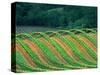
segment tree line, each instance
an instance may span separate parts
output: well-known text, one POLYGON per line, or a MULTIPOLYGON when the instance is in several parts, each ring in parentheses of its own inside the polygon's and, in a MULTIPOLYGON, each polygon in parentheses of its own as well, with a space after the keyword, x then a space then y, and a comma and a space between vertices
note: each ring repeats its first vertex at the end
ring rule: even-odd
POLYGON ((51 27, 58 28, 96 28, 97 26, 97 7, 81 6, 66 5, 62 5, 48 4, 31 3, 23 3, 17 2, 16 5, 16 24, 19 26, 36 26, 49 27, 53 28, 51 27))

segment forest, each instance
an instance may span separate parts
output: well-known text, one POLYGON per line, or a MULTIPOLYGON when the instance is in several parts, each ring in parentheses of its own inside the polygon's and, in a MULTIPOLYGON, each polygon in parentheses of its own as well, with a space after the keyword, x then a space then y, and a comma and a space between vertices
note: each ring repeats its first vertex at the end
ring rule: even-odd
POLYGON ((58 28, 69 28, 67 29, 71 28, 69 29, 76 28, 96 28, 97 26, 97 7, 87 6, 83 6, 67 5, 63 5, 53 4, 49 4, 33 3, 26 3, 16 2, 16 25, 19 26, 36 26, 43 27, 58 28))

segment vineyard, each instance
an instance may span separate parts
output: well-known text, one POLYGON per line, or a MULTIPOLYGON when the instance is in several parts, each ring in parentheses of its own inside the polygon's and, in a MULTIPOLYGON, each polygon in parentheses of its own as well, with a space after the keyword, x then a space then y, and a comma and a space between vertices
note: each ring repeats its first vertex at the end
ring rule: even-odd
POLYGON ((16 67, 16 72, 30 72, 35 71, 33 72, 40 71, 45 71, 62 70, 78 69, 89 68, 96 68, 97 66, 97 30, 95 29, 71 29, 67 30, 63 30, 53 31, 41 32, 25 33, 21 33, 16 35, 16 46, 14 49, 13 42, 12 43, 12 60, 16 54, 16 64, 13 64, 13 60, 12 62, 13 66, 11 67, 16 67))

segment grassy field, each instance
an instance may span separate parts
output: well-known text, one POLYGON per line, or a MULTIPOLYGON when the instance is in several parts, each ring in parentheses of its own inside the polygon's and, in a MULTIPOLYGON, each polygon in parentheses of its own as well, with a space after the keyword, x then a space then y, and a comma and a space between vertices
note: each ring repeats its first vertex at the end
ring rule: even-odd
POLYGON ((67 30, 62 30, 52 31, 40 32, 22 33, 18 33, 16 36, 16 48, 13 47, 13 41, 12 44, 12 60, 16 54, 16 64, 13 64, 13 60, 12 62, 13 66, 11 67, 15 67, 16 65, 16 72, 30 72, 35 71, 33 72, 40 71, 47 71, 60 70, 75 69, 92 68, 96 68, 97 66, 97 33, 96 29, 71 29, 67 30))

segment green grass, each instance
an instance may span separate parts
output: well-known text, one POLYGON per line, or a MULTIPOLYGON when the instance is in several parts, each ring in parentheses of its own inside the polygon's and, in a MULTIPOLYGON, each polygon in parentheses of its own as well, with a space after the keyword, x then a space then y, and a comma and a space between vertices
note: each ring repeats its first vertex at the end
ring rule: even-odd
MULTIPOLYGON (((81 36, 87 39, 97 48, 97 39, 95 38, 90 37, 89 35, 92 34, 96 36, 97 32, 96 29, 72 29, 68 30, 63 30, 53 31, 41 32, 25 33, 21 33, 16 35, 16 43, 18 43, 23 49, 25 53, 27 53, 30 58, 36 65, 34 68, 34 66, 30 66, 30 64, 26 61, 25 57, 20 54, 19 50, 15 51, 16 52, 12 54, 12 59, 14 59, 15 54, 16 56, 16 64, 14 64, 20 66, 20 69, 15 70, 18 72, 28 72, 35 71, 33 72, 41 71, 58 70, 76 69, 87 68, 96 68, 97 66, 97 53, 95 52, 94 51, 90 46, 86 44, 86 41, 82 40, 78 37, 76 36, 81 36), (45 64, 35 52, 33 52, 29 45, 24 42, 23 40, 27 40, 25 39, 29 40, 29 41, 34 43, 39 49, 39 50, 44 57, 45 55, 46 61, 47 59, 48 64, 45 64), (48 41, 49 44, 51 44, 64 60, 67 63, 62 62, 52 51, 48 46, 48 45, 41 40, 42 37, 44 40, 48 41), (75 61, 70 55, 66 53, 65 49, 55 40, 56 39, 58 39, 64 43, 72 52, 77 60, 75 61), (77 47, 77 46, 71 39, 67 38, 67 35, 74 39, 74 40, 82 46, 89 55, 89 57, 90 55, 92 59, 93 57, 93 60, 90 60, 85 54, 81 52, 80 48, 77 47), (53 38, 54 38, 55 38, 54 40, 53 38)), ((13 64, 13 61, 12 62, 13 64)))

